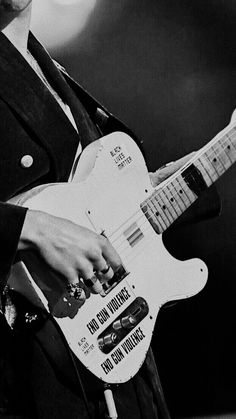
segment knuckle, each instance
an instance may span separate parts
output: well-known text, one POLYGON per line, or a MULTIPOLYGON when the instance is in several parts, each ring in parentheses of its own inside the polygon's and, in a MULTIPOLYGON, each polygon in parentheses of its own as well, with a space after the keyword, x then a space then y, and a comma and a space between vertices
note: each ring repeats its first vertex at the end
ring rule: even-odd
POLYGON ((101 260, 102 256, 102 252, 100 248, 99 247, 95 247, 92 249, 90 249, 90 259, 92 262, 96 262, 97 263, 101 260))
POLYGON ((102 235, 100 235, 99 238, 100 243, 103 248, 108 247, 110 244, 109 240, 105 237, 102 235))
POLYGON ((91 265, 87 263, 82 263, 84 264, 80 264, 80 266, 78 268, 79 275, 84 279, 89 279, 93 274, 93 270, 92 265, 91 265))
POLYGON ((77 275, 75 269, 72 267, 68 266, 67 268, 66 266, 65 272, 65 276, 67 280, 71 283, 75 281, 77 279, 77 275))

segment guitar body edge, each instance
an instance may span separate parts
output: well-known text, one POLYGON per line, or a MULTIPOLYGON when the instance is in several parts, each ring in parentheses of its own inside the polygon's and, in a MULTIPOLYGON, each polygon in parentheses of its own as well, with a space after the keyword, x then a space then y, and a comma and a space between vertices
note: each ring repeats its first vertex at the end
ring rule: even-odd
MULTIPOLYGON (((18 203, 33 209, 45 211, 59 217, 65 218, 95 231, 99 234, 103 231, 121 257, 125 270, 123 279, 103 297, 99 295, 91 295, 82 307, 68 311, 69 300, 65 304, 68 308, 54 316, 61 328, 73 352, 90 371, 102 380, 109 383, 119 383, 127 381, 136 374, 144 360, 151 341, 156 319, 161 306, 167 302, 190 297, 196 294, 205 286, 207 279, 207 267, 200 259, 180 261, 172 257, 164 247, 161 236, 156 233, 139 206, 153 191, 146 166, 142 155, 136 144, 124 133, 114 133, 92 144, 82 153, 75 182, 67 184, 52 184, 37 188, 19 199, 18 203), (120 329, 123 319, 134 315, 136 323, 120 329), (107 341, 112 333, 118 334, 118 340, 110 343, 104 350, 103 343, 107 341)), ((27 267, 34 280, 48 297, 50 293, 50 281, 55 285, 56 281, 39 261, 30 258, 27 267), (41 281, 46 277, 46 281, 41 281)), ((64 296, 62 286, 58 280, 58 296, 64 296)), ((48 303, 53 313, 53 302, 48 303)))

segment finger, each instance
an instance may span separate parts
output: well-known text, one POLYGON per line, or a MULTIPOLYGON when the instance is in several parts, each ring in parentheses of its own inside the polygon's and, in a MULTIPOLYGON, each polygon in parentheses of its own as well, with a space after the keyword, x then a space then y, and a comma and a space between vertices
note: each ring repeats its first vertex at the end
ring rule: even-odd
POLYGON ((94 273, 93 267, 92 264, 87 264, 89 265, 86 265, 82 268, 80 264, 80 268, 79 273, 82 278, 85 285, 87 287, 93 292, 97 294, 104 294, 104 291, 101 283, 98 278, 94 273))
POLYGON ((112 267, 113 271, 115 271, 122 265, 122 261, 120 257, 116 251, 107 238, 103 239, 103 241, 102 254, 104 258, 108 265, 112 267))
POLYGON ((100 281, 102 282, 106 282, 113 278, 114 274, 114 272, 111 266, 109 266, 105 269, 97 272, 97 275, 100 281))
POLYGON ((149 173, 151 182, 154 187, 158 185, 168 178, 170 176, 173 174, 182 167, 194 156, 196 152, 192 152, 187 155, 173 162, 171 162, 165 165, 160 168, 155 172, 150 174, 149 173))
POLYGON ((94 269, 95 273, 101 281, 108 281, 114 276, 114 272, 112 268, 106 261, 103 257, 100 260, 95 263, 94 264, 94 269))
POLYGON ((87 287, 94 293, 98 294, 105 295, 105 293, 102 284, 98 278, 97 275, 93 275, 92 277, 84 279, 84 282, 87 287))

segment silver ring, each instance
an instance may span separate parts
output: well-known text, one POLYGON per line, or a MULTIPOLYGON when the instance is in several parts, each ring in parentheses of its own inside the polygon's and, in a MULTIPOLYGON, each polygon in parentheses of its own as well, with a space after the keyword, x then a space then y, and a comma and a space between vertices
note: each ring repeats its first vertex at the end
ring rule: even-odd
POLYGON ((79 283, 75 284, 68 283, 66 287, 67 291, 68 292, 70 297, 75 298, 77 300, 81 299, 85 299, 86 298, 85 293, 83 289, 84 288, 81 288, 79 283))
POLYGON ((110 264, 109 266, 108 264, 107 268, 100 271, 103 275, 107 274, 111 268, 110 264))
POLYGON ((90 278, 84 279, 84 282, 86 286, 90 288, 91 287, 98 281, 98 279, 96 275, 94 275, 90 278))

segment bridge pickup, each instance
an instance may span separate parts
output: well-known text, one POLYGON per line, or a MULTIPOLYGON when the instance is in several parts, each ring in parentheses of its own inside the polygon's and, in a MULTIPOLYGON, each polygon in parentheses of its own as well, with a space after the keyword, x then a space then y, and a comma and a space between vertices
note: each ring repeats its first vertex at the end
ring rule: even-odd
POLYGON ((98 337, 98 345, 101 351, 106 354, 110 353, 130 332, 130 330, 136 327, 147 315, 149 311, 149 308, 146 300, 141 297, 137 297, 113 322, 113 323, 106 328, 98 337))
POLYGON ((129 273, 122 264, 119 267, 114 273, 113 277, 108 281, 103 284, 103 287, 105 294, 104 296, 108 294, 111 290, 121 282, 129 273))

